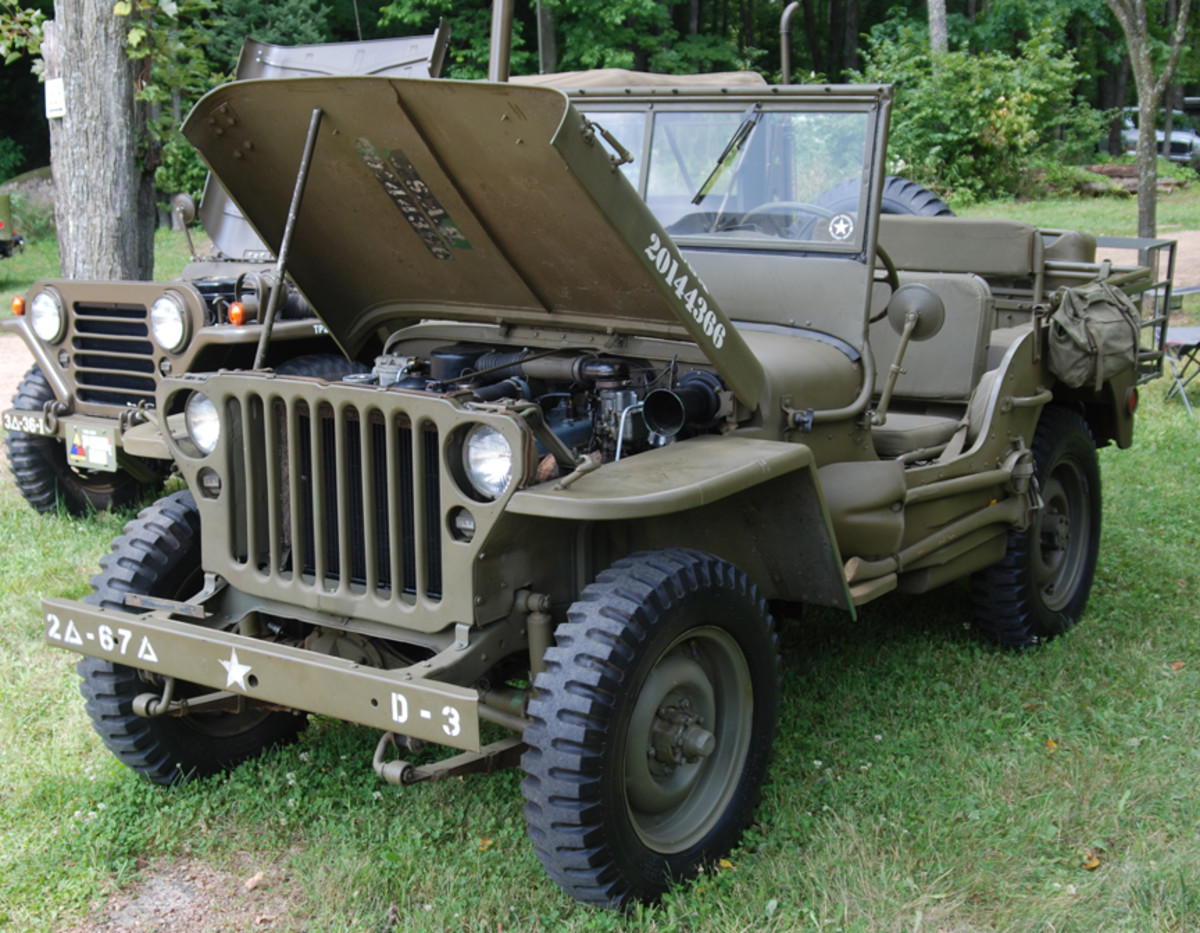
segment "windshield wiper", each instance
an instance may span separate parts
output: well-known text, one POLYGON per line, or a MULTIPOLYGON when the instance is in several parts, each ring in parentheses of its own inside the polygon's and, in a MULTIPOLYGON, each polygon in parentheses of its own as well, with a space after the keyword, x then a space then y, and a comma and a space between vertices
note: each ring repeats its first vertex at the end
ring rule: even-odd
POLYGON ((711 172, 691 200, 691 204, 698 205, 706 197, 727 168, 734 163, 738 155, 762 117, 761 105, 756 104, 747 109, 741 121, 718 158, 711 172))

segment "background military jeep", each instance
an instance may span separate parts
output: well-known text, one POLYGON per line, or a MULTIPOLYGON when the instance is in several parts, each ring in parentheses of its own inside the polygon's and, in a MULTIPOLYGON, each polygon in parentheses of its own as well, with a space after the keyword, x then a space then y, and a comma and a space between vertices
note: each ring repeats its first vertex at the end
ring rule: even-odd
MULTIPOLYGON (((50 280, 35 282, 19 317, 0 322, 0 327, 20 334, 35 359, 3 417, 10 468, 23 497, 39 512, 53 511, 59 502, 72 514, 123 506, 160 487, 173 466, 155 437, 136 430, 155 405, 155 391, 162 377, 189 371, 251 366, 262 329, 261 321, 278 279, 272 254, 211 177, 198 212, 216 251, 191 262, 173 282, 110 282, 50 280)), ((432 36, 288 47, 246 40, 235 72, 238 80, 344 74, 381 74, 420 77, 438 76, 449 32, 444 27, 432 36)), ((304 374, 345 372, 347 366, 301 294, 284 279, 274 336, 264 361, 304 374)), ((185 225, 194 219, 196 208, 185 195, 174 201, 185 225)), ((0 228, 0 256, 4 253, 4 228, 0 228)))
POLYGON ((1138 381, 1159 366, 1156 348, 1141 351, 1125 295, 1141 295, 1152 323, 1170 290, 1154 273, 1169 242, 1142 243, 1150 263, 1117 269, 1094 262, 1094 237, 1011 222, 881 216, 889 87, 582 87, 571 98, 551 87, 355 78, 233 83, 204 98, 184 130, 267 244, 289 257, 294 279, 348 358, 371 366, 336 380, 257 371, 193 373, 162 379, 150 416, 190 486, 144 511, 112 545, 86 602, 44 600, 46 640, 82 654, 83 691, 97 732, 122 761, 159 783, 224 769, 303 729, 306 710, 379 728, 376 772, 400 784, 520 763, 529 834, 549 875, 574 898, 614 906, 650 898, 731 849, 752 817, 768 767, 778 708, 777 620, 807 602, 855 610, 890 592, 916 593, 969 578, 981 632, 1004 645, 1027 646, 1065 631, 1083 614, 1095 569, 1101 517, 1097 444, 1131 444, 1138 381), (1081 381, 1052 365, 1062 296, 1099 293, 1085 313, 1115 335, 1081 381), (404 758, 432 743, 460 754, 417 767, 404 758), (298 180, 282 171, 309 150, 298 180))

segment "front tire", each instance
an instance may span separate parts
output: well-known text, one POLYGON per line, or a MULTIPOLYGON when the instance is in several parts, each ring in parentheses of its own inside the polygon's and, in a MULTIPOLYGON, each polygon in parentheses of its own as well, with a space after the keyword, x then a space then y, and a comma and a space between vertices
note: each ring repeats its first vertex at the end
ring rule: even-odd
POLYGON ((1083 416, 1071 409, 1054 405, 1045 407, 1039 419, 1033 442, 1034 473, 1043 503, 1026 531, 1010 531, 1004 560, 973 575, 972 584, 978 628, 989 640, 1008 647, 1021 648, 1045 641, 1068 630, 1079 620, 1085 608, 1094 577, 1101 527, 1101 480, 1094 440, 1083 416))
MULTIPOLYGON (((133 712, 133 701, 141 694, 161 691, 161 684, 134 668, 87 656, 77 666, 88 713, 103 742, 119 760, 155 783, 170 784, 189 778, 209 775, 232 767, 271 746, 292 741, 307 724, 304 716, 250 709, 240 713, 214 712, 144 718, 133 712)), ((86 601, 102 607, 127 611, 125 595, 131 593, 183 600, 197 594, 203 582, 200 558, 199 515, 191 492, 184 491, 165 497, 141 512, 113 543, 110 553, 101 560, 99 573, 92 578, 93 591, 86 601)), ((174 693, 178 699, 210 692, 210 688, 179 682, 174 693)))
MULTIPOLYGON (((14 431, 9 433, 7 443, 9 464, 18 489, 34 509, 41 513, 53 513, 60 501, 70 514, 80 516, 91 512, 124 508, 162 487, 169 465, 147 460, 141 461, 149 471, 163 475, 149 482, 137 478, 127 469, 119 469, 114 472, 75 469, 68 463, 65 442, 59 438, 34 435, 14 431)), ((41 413, 45 404, 56 399, 53 390, 39 367, 35 365, 26 374, 12 400, 13 409, 41 413)))
POLYGON ((581 901, 610 907, 655 900, 673 883, 695 874, 700 867, 728 854, 752 818, 766 775, 778 706, 778 658, 773 624, 765 603, 746 575, 728 562, 699 551, 672 549, 636 554, 618 562, 585 589, 555 633, 556 645, 546 653, 547 670, 536 678, 525 742, 523 795, 529 834, 544 868, 563 890, 581 901))

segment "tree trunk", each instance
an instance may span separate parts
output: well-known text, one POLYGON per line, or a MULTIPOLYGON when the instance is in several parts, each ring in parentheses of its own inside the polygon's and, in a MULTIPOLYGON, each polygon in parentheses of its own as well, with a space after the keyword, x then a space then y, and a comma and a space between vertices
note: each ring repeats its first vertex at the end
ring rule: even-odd
POLYGON ((829 75, 830 80, 840 80, 845 66, 843 55, 844 47, 843 35, 844 25, 844 12, 840 0, 829 0, 828 9, 828 47, 829 75))
POLYGON ((948 49, 947 15, 946 0, 928 0, 931 51, 934 56, 945 53, 948 49))
POLYGON ((1159 104, 1172 79, 1182 49, 1191 0, 1180 0, 1178 12, 1166 61, 1161 72, 1156 76, 1152 55, 1145 0, 1107 0, 1108 6, 1120 24, 1125 35, 1132 70, 1138 92, 1139 128, 1137 155, 1138 189, 1138 235, 1144 237, 1156 236, 1157 158, 1156 120, 1159 104))
POLYGON ((825 60, 821 53, 819 32, 812 0, 802 0, 802 9, 812 62, 812 71, 821 74, 825 73, 825 60))
POLYGON ((1122 58, 1114 76, 1102 76, 1100 80, 1100 105, 1102 110, 1118 110, 1117 115, 1110 124, 1107 149, 1110 155, 1119 156, 1124 152, 1122 133, 1124 121, 1124 115, 1120 110, 1125 104, 1131 68, 1128 55, 1122 58))
POLYGON ((47 24, 47 41, 57 48, 64 81, 65 116, 50 121, 51 161, 56 191, 56 211, 61 274, 68 279, 150 279, 153 275, 153 240, 155 217, 155 196, 152 172, 144 171, 140 148, 146 138, 144 105, 135 102, 137 63, 126 55, 127 20, 114 16, 112 0, 55 0, 55 21, 47 24))
POLYGON ((557 47, 553 9, 539 0, 536 5, 537 15, 537 29, 539 64, 539 74, 551 74, 557 72, 557 47))
POLYGON ((844 38, 842 60, 843 70, 857 70, 859 66, 858 48, 859 32, 859 19, 860 7, 859 0, 846 0, 844 16, 844 38))

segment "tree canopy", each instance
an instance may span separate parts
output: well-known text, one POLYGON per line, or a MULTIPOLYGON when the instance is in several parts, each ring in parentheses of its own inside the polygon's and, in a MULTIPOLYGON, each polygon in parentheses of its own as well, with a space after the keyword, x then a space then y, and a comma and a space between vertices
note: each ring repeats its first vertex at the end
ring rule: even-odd
MULTIPOLYGON (((1106 0, 943 0, 948 79, 933 81, 929 55, 931 10, 927 0, 802 0, 792 33, 793 81, 883 80, 898 85, 893 157, 923 181, 956 196, 977 197, 1013 192, 1042 163, 1090 158, 1107 136, 1109 149, 1120 149, 1118 109, 1138 101, 1123 29, 1106 0)), ((204 172, 175 131, 180 119, 199 95, 231 74, 243 37, 292 44, 426 33, 445 17, 453 30, 444 75, 479 79, 487 70, 492 0, 116 0, 114 10, 126 16, 130 55, 141 61, 140 98, 152 108, 146 160, 157 167, 160 192, 197 188, 204 172)), ((752 69, 774 82, 780 79, 780 0, 540 0, 552 31, 555 70, 619 67, 670 73, 752 69)), ((52 0, 0 0, 0 56, 11 63, 0 69, 0 177, 45 164, 48 146, 41 92, 26 62, 14 60, 36 43, 37 16, 51 12, 52 0)), ((512 74, 538 71, 538 2, 525 0, 515 8, 512 74)), ((1144 6, 1149 55, 1164 64, 1180 0, 1137 0, 1144 6)), ((1175 84, 1200 88, 1200 57, 1186 54, 1181 57, 1175 84)), ((1183 39, 1195 46, 1196 26, 1190 22, 1183 39)))

